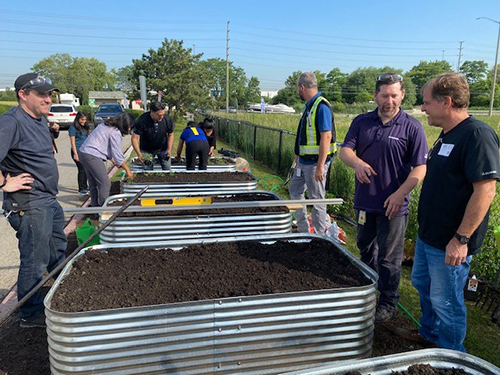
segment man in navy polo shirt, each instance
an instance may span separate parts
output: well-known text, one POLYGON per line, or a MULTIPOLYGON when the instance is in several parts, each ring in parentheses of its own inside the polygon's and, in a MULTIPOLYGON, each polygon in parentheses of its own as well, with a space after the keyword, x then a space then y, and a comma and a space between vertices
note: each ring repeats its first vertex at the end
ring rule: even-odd
POLYGON ((340 159, 347 165, 355 170, 356 181, 355 186, 354 205, 357 215, 358 230, 357 241, 362 261, 377 272, 379 276, 378 286, 380 294, 375 316, 376 323, 386 321, 394 315, 399 297, 398 289, 401 273, 405 233, 408 219, 409 193, 423 178, 426 172, 427 144, 422 126, 419 121, 405 113, 400 107, 405 95, 403 76, 393 73, 380 75, 376 83, 374 99, 378 106, 377 110, 355 117, 346 136, 340 152, 340 159))
MULTIPOLYGON (((46 116, 52 104, 52 92, 57 89, 53 87, 51 81, 34 73, 28 73, 18 77, 15 82, 18 106, 10 109, 0 117, 0 170, 0 188, 4 193, 4 209, 10 224, 15 231, 19 241, 20 261, 17 289, 19 301, 41 281, 46 270, 51 271, 64 260, 67 241, 64 231, 64 213, 56 198, 58 191, 58 170, 46 116)), ((45 319, 42 293, 38 291, 19 309, 20 327, 45 327, 45 319)))
POLYGON ((429 153, 427 164, 428 171, 422 186, 418 210, 419 229, 411 280, 420 295, 422 314, 419 331, 422 337, 442 348, 465 351, 463 344, 467 328, 467 313, 464 301, 464 289, 473 255, 479 252, 488 227, 489 209, 495 195, 496 183, 500 178, 499 151, 499 140, 493 128, 466 113, 469 102, 469 87, 465 77, 456 73, 447 73, 439 76, 424 85, 422 110, 428 115, 429 125, 442 128, 442 132, 429 153))

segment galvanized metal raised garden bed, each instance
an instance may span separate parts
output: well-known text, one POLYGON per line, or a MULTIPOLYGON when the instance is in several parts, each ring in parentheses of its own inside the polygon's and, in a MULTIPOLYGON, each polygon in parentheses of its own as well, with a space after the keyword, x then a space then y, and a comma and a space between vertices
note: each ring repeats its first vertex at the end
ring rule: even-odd
POLYGON ((285 375, 330 375, 345 374, 349 372, 359 372, 363 374, 378 375, 388 375, 398 371, 406 371, 409 366, 417 364, 428 364, 436 368, 445 369, 452 369, 450 368, 463 369, 468 375, 496 375, 500 374, 500 369, 492 364, 470 354, 444 349, 425 349, 404 353, 353 361, 342 361, 331 365, 311 368, 287 373, 285 375))
MULTIPOLYGON (((176 183, 172 182, 130 183, 122 180, 120 185, 121 193, 128 194, 136 194, 146 186, 150 186, 148 190, 141 197, 162 197, 183 196, 195 194, 208 194, 213 195, 254 190, 257 188, 257 179, 254 178, 250 181, 219 181, 199 183, 176 183)), ((193 173, 194 175, 202 173, 212 173, 204 171, 186 171, 173 173, 193 173)), ((133 174, 150 173, 163 173, 156 171, 137 171, 133 174)), ((245 172, 227 172, 230 173, 247 173, 245 172)))
MULTIPOLYGON (((206 214, 193 215, 186 211, 184 215, 172 215, 164 211, 161 216, 149 216, 119 217, 111 224, 102 231, 100 235, 101 243, 139 243, 143 242, 194 239, 203 239, 213 237, 251 236, 276 233, 290 233, 292 228, 292 214, 288 212, 259 212, 237 213, 211 213, 208 209, 206 214)), ((254 191, 250 192, 261 200, 281 200, 277 194, 265 191, 254 191)), ((104 205, 108 205, 127 196, 127 195, 110 196, 104 205)), ((232 194, 224 194, 219 196, 237 196, 244 197, 249 192, 241 192, 232 194)), ((106 221, 101 214, 101 225, 106 221)))
MULTIPOLYGON (((45 299, 50 360, 52 374, 162 374, 166 373, 187 374, 232 374, 236 373, 255 374, 273 374, 326 364, 345 359, 370 357, 373 335, 373 318, 375 309, 377 275, 336 242, 328 238, 305 234, 246 237, 240 241, 256 240, 267 243, 285 239, 292 241, 309 241, 320 238, 326 241, 325 246, 336 246, 371 282, 368 286, 265 295, 248 296, 199 301, 73 313, 58 312, 51 309, 51 301, 57 288, 71 272, 74 261, 89 249, 111 250, 115 248, 131 248, 135 245, 100 245, 82 250, 64 269, 45 299)), ((166 242, 148 246, 159 249, 169 247, 178 249, 201 241, 166 242)), ((227 242, 241 239, 207 239, 204 243, 227 242)))
MULTIPOLYGON (((236 163, 234 159, 227 157, 217 157, 213 158, 210 158, 207 167, 207 171, 212 172, 222 172, 227 171, 229 172, 236 171, 236 163)), ((132 171, 144 171, 144 168, 142 164, 138 164, 138 158, 133 158, 130 163, 130 167, 132 171)), ((172 171, 186 171, 185 159, 182 159, 182 164, 178 164, 172 163, 171 168, 172 171)), ((155 162, 153 170, 165 173, 168 173, 170 171, 162 171, 160 164, 156 163, 155 162)), ((198 170, 198 164, 195 165, 195 170, 198 170)))

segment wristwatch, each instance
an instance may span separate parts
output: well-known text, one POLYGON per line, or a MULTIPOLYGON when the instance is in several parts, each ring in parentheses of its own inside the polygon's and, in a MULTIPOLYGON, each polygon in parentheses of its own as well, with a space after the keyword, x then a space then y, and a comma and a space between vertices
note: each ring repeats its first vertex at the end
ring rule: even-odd
POLYGON ((455 233, 454 237, 458 239, 459 240, 461 244, 468 244, 470 240, 470 238, 466 236, 463 236, 457 233, 455 233))
POLYGON ((5 186, 7 182, 7 178, 4 178, 4 180, 2 184, 0 184, 0 189, 1 189, 5 186))

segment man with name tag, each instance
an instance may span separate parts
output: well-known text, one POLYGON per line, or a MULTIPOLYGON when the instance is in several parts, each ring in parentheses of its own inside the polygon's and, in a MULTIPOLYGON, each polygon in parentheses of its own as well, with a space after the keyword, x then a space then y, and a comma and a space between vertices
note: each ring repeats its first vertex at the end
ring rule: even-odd
POLYGON ((440 127, 442 131, 429 153, 427 164, 427 174, 423 183, 418 210, 419 229, 412 272, 412 283, 419 292, 422 312, 419 331, 422 337, 442 348, 465 351, 463 343, 466 335, 467 316, 463 290, 467 279, 471 258, 480 250, 487 228, 490 205, 495 195, 496 181, 500 179, 499 154, 499 140, 493 128, 466 113, 469 102, 469 87, 465 77, 456 73, 446 73, 424 84, 422 110, 427 114, 429 125, 440 127))
POLYGON ((405 235, 408 219, 409 194, 425 175, 428 148, 424 132, 420 122, 403 111, 400 106, 405 94, 403 77, 399 74, 389 73, 379 76, 375 86, 374 99, 378 107, 374 111, 359 115, 353 121, 346 136, 340 152, 340 159, 347 165, 355 170, 355 186, 354 205, 357 215, 358 230, 357 243, 362 261, 379 274, 378 287, 380 295, 375 315, 375 323, 383 322, 392 318, 395 313, 399 297, 398 289, 401 273, 405 235))

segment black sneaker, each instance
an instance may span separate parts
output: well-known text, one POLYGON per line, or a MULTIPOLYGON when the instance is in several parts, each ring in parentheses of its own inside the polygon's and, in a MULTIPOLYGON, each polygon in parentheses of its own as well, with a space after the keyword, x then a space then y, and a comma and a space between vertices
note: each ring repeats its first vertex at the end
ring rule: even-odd
POLYGON ((380 323, 385 322, 389 320, 395 315, 395 311, 386 309, 381 307, 377 307, 375 314, 375 323, 380 323))
POLYGON ((36 311, 34 314, 27 318, 21 318, 20 321, 20 327, 23 328, 44 328, 46 327, 44 310, 43 309, 36 311))

